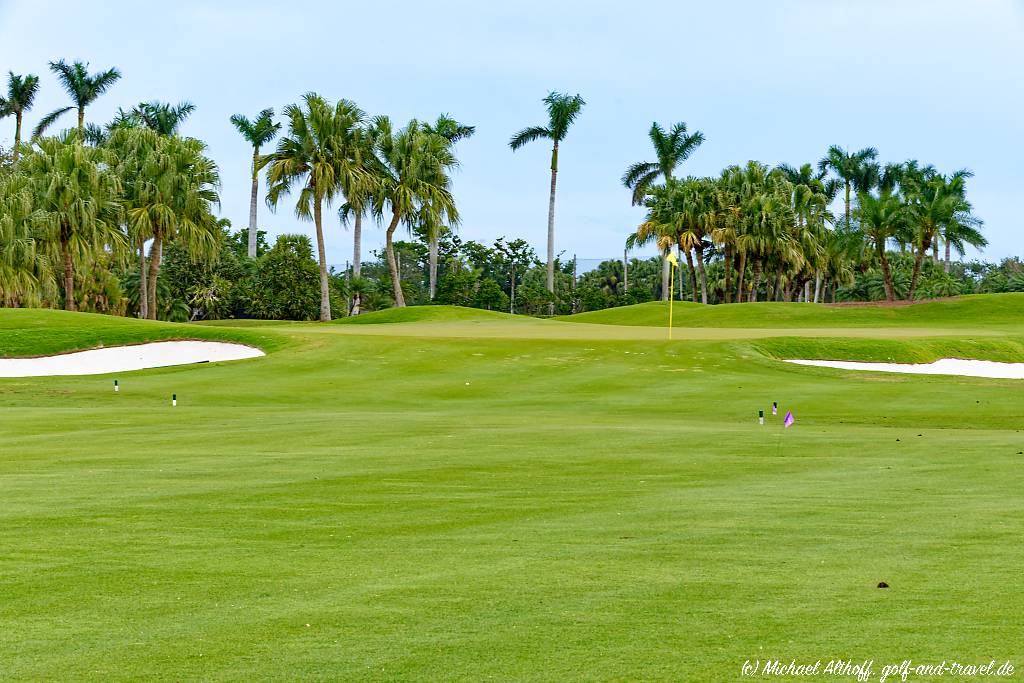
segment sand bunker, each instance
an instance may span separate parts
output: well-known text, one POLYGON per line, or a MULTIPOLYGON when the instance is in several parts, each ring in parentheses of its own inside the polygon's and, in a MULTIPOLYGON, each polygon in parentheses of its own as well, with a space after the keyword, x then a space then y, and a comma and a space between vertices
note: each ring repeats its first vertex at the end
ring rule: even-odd
POLYGON ((802 365, 817 366, 853 370, 935 375, 954 375, 972 377, 1013 379, 1024 379, 1024 363, 1010 363, 946 358, 927 364, 908 364, 818 360, 787 360, 786 362, 802 365))
POLYGON ((265 356, 261 350, 240 344, 203 341, 166 341, 135 345, 96 349, 39 358, 28 358, 0 359, 0 377, 28 377, 70 375, 93 375, 199 363, 238 360, 265 356))

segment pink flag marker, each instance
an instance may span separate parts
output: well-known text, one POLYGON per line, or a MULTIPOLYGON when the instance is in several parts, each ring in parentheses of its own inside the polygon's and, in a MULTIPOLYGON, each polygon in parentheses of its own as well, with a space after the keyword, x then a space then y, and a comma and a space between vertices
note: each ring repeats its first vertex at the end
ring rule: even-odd
POLYGON ((773 402, 772 405, 772 415, 777 415, 777 402, 773 402))
POLYGON ((787 411, 784 420, 784 426, 787 428, 795 423, 795 419, 791 411, 787 411))

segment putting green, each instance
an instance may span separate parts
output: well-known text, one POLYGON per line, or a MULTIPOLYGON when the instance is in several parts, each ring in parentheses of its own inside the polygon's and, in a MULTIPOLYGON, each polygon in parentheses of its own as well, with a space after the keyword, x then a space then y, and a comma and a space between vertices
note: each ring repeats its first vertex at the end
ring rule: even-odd
POLYGON ((0 310, 0 356, 21 356, 171 338, 220 339, 258 345, 269 355, 254 360, 126 373, 113 393, 112 376, 0 379, 0 634, 4 680, 738 680, 745 660, 873 659, 877 681, 883 664, 902 660, 1024 663, 1024 599, 1017 587, 1024 558, 1024 443, 1021 381, 861 373, 784 364, 782 356, 926 361, 945 356, 1024 361, 1024 295, 980 297, 888 310, 769 304, 694 310, 692 321, 666 340, 660 303, 546 321, 437 308, 380 313, 382 323, 177 325, 47 311, 0 310), (755 415, 774 400, 798 422, 786 431, 776 416, 761 428, 755 415))

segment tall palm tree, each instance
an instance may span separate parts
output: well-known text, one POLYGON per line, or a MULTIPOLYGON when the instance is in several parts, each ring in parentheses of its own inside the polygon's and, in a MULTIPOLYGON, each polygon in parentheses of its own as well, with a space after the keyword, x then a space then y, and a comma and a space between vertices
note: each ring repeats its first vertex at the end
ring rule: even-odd
MULTIPOLYGON (((356 130, 357 139, 355 143, 360 147, 360 159, 365 171, 362 182, 353 185, 344 189, 346 201, 339 209, 339 218, 343 226, 347 226, 350 219, 353 224, 353 257, 351 274, 353 283, 361 280, 361 253, 362 219, 369 212, 379 225, 381 218, 381 212, 377 210, 374 202, 378 180, 382 175, 380 162, 376 155, 378 132, 375 125, 371 122, 356 130)), ((351 315, 358 315, 362 309, 363 292, 368 290, 364 286, 350 287, 352 299, 351 315)))
POLYGON ((73 105, 52 112, 42 119, 35 129, 34 137, 38 137, 64 113, 77 109, 77 127, 80 132, 85 130, 85 109, 122 77, 118 68, 113 68, 93 74, 88 73, 88 63, 79 61, 69 64, 62 60, 49 63, 50 68, 72 100, 73 105))
MULTIPOLYGON (((569 129, 580 113, 585 103, 580 94, 570 95, 552 91, 544 100, 548 113, 548 126, 533 126, 521 130, 510 139, 509 146, 514 151, 531 142, 541 139, 552 140, 550 193, 549 198, 547 243, 547 273, 546 286, 548 291, 554 294, 554 224, 559 145, 565 138, 569 129)), ((553 313, 554 303, 549 306, 549 313, 553 313)))
POLYGON ((393 246, 393 235, 401 222, 411 228, 414 221, 425 219, 437 224, 444 222, 453 225, 458 223, 459 215, 452 195, 449 171, 457 166, 457 161, 452 152, 450 143, 441 136, 428 132, 423 124, 413 119, 405 128, 395 131, 387 117, 377 117, 374 124, 378 134, 377 144, 381 166, 376 202, 378 211, 390 210, 391 218, 386 231, 386 255, 396 307, 406 306, 393 246))
MULTIPOLYGON (((659 176, 667 183, 672 177, 677 166, 688 158, 705 140, 703 133, 699 131, 689 135, 685 121, 677 123, 667 132, 655 121, 647 133, 655 150, 656 162, 639 162, 630 166, 622 177, 623 184, 633 191, 632 202, 634 206, 642 204, 644 197, 659 176)), ((663 257, 662 268, 663 289, 662 294, 663 301, 667 299, 669 289, 667 280, 670 275, 669 261, 663 257)))
POLYGON ((946 237, 948 258, 950 236, 958 238, 961 243, 967 240, 984 243, 984 239, 976 229, 982 222, 972 214, 972 206, 966 199, 966 182, 973 174, 967 170, 959 170, 948 177, 935 173, 918 186, 911 197, 913 239, 916 249, 913 272, 906 299, 912 300, 918 284, 925 254, 944 236, 946 237))
POLYGON ((892 272, 886 253, 887 242, 902 231, 908 224, 908 207, 900 197, 888 189, 882 189, 877 196, 865 192, 858 195, 858 205, 856 213, 860 223, 860 229, 873 246, 882 269, 883 280, 887 301, 895 301, 895 291, 892 272))
POLYGON ((39 80, 37 76, 30 74, 22 76, 9 72, 7 92, 5 97, 0 97, 0 118, 11 115, 15 117, 15 129, 14 146, 12 150, 12 159, 17 162, 20 151, 23 114, 33 106, 34 100, 39 88, 39 80))
POLYGON ((359 186, 367 181, 362 155, 363 146, 358 133, 365 115, 353 102, 341 99, 332 107, 321 96, 311 92, 303 97, 304 106, 289 104, 283 112, 288 122, 288 132, 278 140, 276 151, 261 158, 261 165, 268 165, 268 204, 275 208, 284 195, 298 188, 296 214, 299 218, 314 221, 317 239, 321 292, 320 321, 331 321, 330 294, 322 218, 324 204, 329 206, 345 189, 359 186))
MULTIPOLYGON (((428 296, 431 301, 435 298, 437 282, 439 242, 442 226, 431 219, 436 213, 432 211, 425 211, 422 216, 421 224, 428 239, 428 296)), ((449 115, 445 113, 440 115, 433 124, 428 123, 424 124, 424 130, 429 134, 438 135, 452 145, 463 139, 470 137, 475 133, 475 126, 471 126, 460 123, 449 115)))
POLYGON ((205 155, 206 147, 199 139, 163 136, 150 129, 126 129, 117 134, 129 139, 126 143, 114 143, 121 149, 131 149, 134 156, 121 161, 130 165, 122 170, 121 177, 128 179, 124 191, 127 223, 130 235, 151 237, 146 288, 148 319, 156 319, 158 313, 157 288, 163 245, 172 240, 180 241, 196 257, 212 257, 217 253, 220 228, 212 210, 219 201, 218 188, 220 179, 216 164, 205 155), (140 173, 130 174, 133 169, 141 169, 140 173))
MULTIPOLYGON (((818 166, 820 171, 832 170, 843 184, 844 192, 844 213, 846 226, 850 226, 851 214, 851 191, 868 192, 872 188, 864 186, 871 177, 871 172, 866 170, 877 157, 878 152, 876 148, 872 147, 865 148, 855 152, 850 152, 839 146, 834 145, 829 147, 825 156, 819 161, 818 166)), ((874 168, 877 177, 877 164, 874 168)))
POLYGON ((109 158, 105 151, 83 145, 77 133, 68 133, 61 136, 39 140, 36 150, 23 160, 25 176, 30 181, 33 206, 32 220, 49 250, 61 265, 66 310, 73 311, 77 309, 74 291, 75 264, 91 258, 106 246, 123 247, 124 237, 119 229, 120 207, 118 200, 120 188, 117 176, 109 168, 109 158))
POLYGON ((257 204, 258 196, 260 148, 271 141, 279 131, 282 125, 273 121, 274 111, 271 107, 263 110, 252 120, 241 114, 231 115, 230 121, 244 138, 249 142, 253 149, 253 156, 251 168, 251 188, 247 253, 249 258, 256 258, 257 234, 257 204))

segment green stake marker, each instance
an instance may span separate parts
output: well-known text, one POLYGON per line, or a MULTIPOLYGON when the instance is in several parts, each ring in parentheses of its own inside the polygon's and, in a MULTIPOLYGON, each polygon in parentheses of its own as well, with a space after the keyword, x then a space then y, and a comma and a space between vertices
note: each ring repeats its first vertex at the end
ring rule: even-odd
POLYGON ((119 385, 118 380, 115 379, 114 382, 114 392, 117 393, 119 392, 119 385))
POLYGON ((172 407, 176 407, 177 403, 176 394, 172 394, 172 407))

